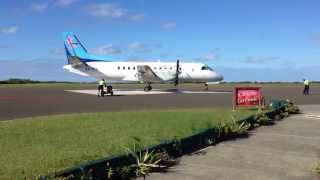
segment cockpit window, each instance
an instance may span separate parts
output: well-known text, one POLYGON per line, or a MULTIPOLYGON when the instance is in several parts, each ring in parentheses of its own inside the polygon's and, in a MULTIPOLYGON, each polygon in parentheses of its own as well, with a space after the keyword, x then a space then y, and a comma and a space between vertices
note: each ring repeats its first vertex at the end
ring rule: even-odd
POLYGON ((213 71, 213 69, 206 65, 204 66, 203 67, 202 65, 201 70, 209 70, 213 71))

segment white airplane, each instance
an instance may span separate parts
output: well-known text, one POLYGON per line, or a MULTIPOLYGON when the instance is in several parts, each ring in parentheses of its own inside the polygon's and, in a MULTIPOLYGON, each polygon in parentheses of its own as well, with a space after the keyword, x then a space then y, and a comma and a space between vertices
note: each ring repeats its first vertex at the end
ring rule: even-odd
POLYGON ((63 68, 77 74, 94 77, 99 80, 104 79, 111 82, 120 82, 143 83, 147 84, 143 90, 148 91, 152 90, 151 83, 173 83, 175 86, 182 82, 185 83, 204 83, 207 88, 207 83, 212 83, 222 81, 223 77, 220 75, 207 65, 200 63, 179 63, 179 59, 175 62, 138 62, 116 61, 112 62, 108 57, 99 57, 89 54, 77 36, 69 32, 63 33, 65 50, 68 61, 68 65, 63 66, 63 68))

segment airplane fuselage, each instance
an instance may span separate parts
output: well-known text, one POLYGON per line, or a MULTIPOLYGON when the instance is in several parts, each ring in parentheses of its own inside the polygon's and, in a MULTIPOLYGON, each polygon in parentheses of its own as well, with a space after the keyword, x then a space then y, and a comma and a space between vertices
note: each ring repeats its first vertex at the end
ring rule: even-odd
MULTIPOLYGON (((170 62, 114 62, 94 61, 92 62, 87 62, 87 66, 81 66, 76 68, 71 65, 65 65, 64 68, 74 73, 82 75, 87 76, 95 77, 97 79, 101 79, 103 78, 109 81, 139 82, 146 82, 138 75, 141 73, 138 67, 141 66, 146 66, 150 67, 155 74, 160 79, 153 79, 149 81, 154 82, 171 82, 175 79, 176 71, 176 63, 170 62)), ((216 82, 222 80, 222 76, 204 64, 200 63, 180 63, 179 68, 179 81, 187 83, 195 83, 216 82)))

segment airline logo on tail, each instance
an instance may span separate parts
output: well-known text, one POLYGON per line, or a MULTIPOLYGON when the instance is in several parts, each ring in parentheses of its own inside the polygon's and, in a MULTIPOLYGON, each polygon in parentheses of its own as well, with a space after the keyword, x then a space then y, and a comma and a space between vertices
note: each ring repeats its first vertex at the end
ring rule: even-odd
POLYGON ((69 35, 66 39, 67 44, 72 48, 76 48, 77 47, 77 43, 75 43, 72 41, 72 37, 70 36, 69 35))

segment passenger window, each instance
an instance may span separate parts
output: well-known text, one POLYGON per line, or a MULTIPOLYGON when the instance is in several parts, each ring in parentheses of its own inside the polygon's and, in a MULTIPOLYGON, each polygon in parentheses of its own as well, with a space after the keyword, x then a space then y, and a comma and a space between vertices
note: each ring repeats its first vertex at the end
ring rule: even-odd
POLYGON ((123 67, 123 70, 125 70, 125 67, 123 67))
POLYGON ((133 67, 133 70, 135 70, 135 67, 133 67))
POLYGON ((118 70, 120 70, 120 66, 118 66, 118 70))
POLYGON ((163 68, 159 67, 160 70, 163 68))
POLYGON ((130 70, 130 67, 128 67, 128 70, 130 70))

